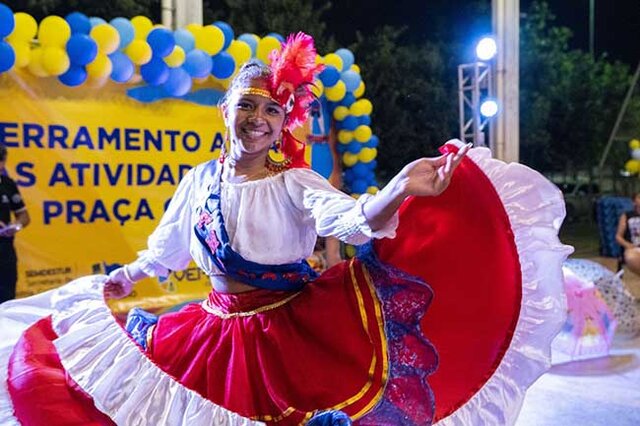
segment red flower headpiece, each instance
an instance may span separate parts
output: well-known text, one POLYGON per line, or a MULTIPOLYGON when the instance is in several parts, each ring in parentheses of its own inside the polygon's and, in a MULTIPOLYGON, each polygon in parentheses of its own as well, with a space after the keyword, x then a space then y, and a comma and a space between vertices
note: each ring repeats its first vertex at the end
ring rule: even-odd
POLYGON ((288 36, 280 51, 274 50, 269 56, 271 63, 272 75, 270 86, 271 97, 279 103, 284 108, 287 115, 283 130, 282 149, 285 156, 291 159, 291 167, 309 167, 304 160, 304 152, 305 144, 294 137, 292 131, 306 121, 310 104, 315 99, 310 87, 314 81, 315 76, 323 69, 323 65, 316 63, 316 51, 312 37, 302 32, 288 36))

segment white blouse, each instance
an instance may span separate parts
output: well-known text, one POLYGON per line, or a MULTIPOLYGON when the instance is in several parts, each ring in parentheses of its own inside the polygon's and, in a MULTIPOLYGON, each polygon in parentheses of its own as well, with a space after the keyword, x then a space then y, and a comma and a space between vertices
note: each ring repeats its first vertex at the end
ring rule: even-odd
MULTIPOLYGON (((312 255, 317 236, 332 236, 351 244, 360 245, 372 238, 393 238, 398 224, 398 214, 394 215, 382 229, 373 232, 367 224, 362 207, 372 196, 367 193, 356 200, 331 186, 328 181, 312 170, 295 168, 273 176, 258 180, 235 184, 221 181, 221 207, 232 248, 247 260, 264 264, 279 264, 295 262, 312 255)), ((196 236, 194 230, 204 203, 217 179, 216 162, 211 161, 199 165, 190 170, 181 181, 158 226, 148 239, 148 249, 141 252, 135 263, 149 276, 167 276, 169 272, 185 269, 192 259, 208 275, 221 274, 196 236)))

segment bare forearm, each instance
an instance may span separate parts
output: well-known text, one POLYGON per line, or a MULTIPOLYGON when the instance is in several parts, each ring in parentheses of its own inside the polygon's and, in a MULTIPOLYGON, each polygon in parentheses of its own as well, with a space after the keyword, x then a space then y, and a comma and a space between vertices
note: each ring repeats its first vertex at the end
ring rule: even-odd
POLYGON ((633 244, 626 240, 622 237, 618 235, 616 235, 616 239, 617 243, 626 249, 634 248, 635 247, 633 244))
POLYGON ((28 210, 22 210, 22 211, 15 213, 15 222, 21 226, 23 228, 29 225, 30 221, 30 217, 27 211, 28 210))
POLYGON ((403 180, 398 174, 374 197, 363 205, 363 212, 372 231, 376 231, 384 227, 386 223, 390 220, 407 196, 403 180))

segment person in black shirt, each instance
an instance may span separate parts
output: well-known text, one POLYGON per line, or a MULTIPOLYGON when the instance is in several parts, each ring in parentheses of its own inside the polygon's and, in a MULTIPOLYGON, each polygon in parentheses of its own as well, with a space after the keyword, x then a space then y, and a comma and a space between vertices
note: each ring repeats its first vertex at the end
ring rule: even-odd
POLYGON ((632 197, 634 208, 624 213, 620 216, 616 235, 616 240, 622 247, 624 251, 624 262, 629 269, 636 274, 640 274, 640 193, 636 193, 632 197))
POLYGON ((17 258, 13 243, 14 238, 16 233, 29 224, 30 220, 27 210, 15 182, 6 175, 5 171, 5 167, 7 156, 7 151, 6 147, 0 145, 0 303, 15 298, 17 277, 17 258), (12 212, 14 217, 13 223, 11 219, 12 212))

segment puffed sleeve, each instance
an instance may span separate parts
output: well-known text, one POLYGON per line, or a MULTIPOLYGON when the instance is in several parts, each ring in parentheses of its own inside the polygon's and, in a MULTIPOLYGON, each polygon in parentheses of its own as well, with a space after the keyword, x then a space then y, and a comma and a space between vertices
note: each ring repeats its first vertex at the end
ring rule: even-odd
POLYGON ((182 179, 158 225, 148 239, 148 249, 138 253, 138 258, 134 263, 145 273, 149 276, 167 276, 170 271, 178 271, 187 267, 191 260, 189 249, 191 236, 193 232, 192 216, 192 202, 194 191, 194 180, 195 168, 193 168, 182 179))
POLYGON ((398 212, 380 229, 372 231, 363 212, 363 207, 373 196, 369 194, 364 194, 357 200, 331 186, 329 182, 317 173, 309 169, 294 169, 283 174, 288 193, 295 206, 314 221, 317 234, 323 237, 333 236, 347 243, 357 245, 364 244, 372 238, 394 238, 398 222, 398 212))

